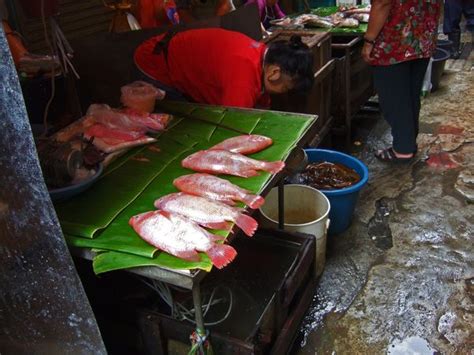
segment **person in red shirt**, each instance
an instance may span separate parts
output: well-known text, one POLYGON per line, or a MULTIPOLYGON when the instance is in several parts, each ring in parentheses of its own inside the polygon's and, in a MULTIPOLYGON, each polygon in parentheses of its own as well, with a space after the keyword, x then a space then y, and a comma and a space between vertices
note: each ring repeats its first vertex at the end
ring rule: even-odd
POLYGON ((240 33, 216 28, 188 30, 174 34, 170 32, 147 40, 136 49, 134 59, 141 72, 154 81, 155 85, 167 91, 171 88, 181 93, 192 101, 200 103, 248 108, 259 106, 269 107, 269 94, 285 93, 291 90, 307 90, 311 87, 313 78, 313 56, 308 47, 296 35, 289 41, 278 41, 266 46, 240 33))
POLYGON ((436 41, 440 12, 441 0, 373 0, 362 54, 365 61, 372 65, 373 71, 374 84, 379 97, 379 101, 384 117, 391 126, 393 139, 392 147, 377 151, 375 155, 378 159, 388 162, 411 162, 417 151, 416 140, 418 133, 420 106, 420 97, 424 76, 431 56, 436 48, 436 41))

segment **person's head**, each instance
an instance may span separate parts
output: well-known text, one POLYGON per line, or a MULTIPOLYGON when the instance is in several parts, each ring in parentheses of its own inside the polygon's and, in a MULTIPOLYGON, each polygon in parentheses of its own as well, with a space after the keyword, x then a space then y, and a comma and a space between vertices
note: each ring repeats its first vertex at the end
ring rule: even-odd
POLYGON ((306 91, 310 89, 314 80, 313 63, 313 55, 307 45, 302 42, 300 36, 292 36, 289 41, 276 41, 270 44, 264 59, 263 74, 263 79, 265 90, 271 94, 279 94, 294 90, 297 91, 306 91))

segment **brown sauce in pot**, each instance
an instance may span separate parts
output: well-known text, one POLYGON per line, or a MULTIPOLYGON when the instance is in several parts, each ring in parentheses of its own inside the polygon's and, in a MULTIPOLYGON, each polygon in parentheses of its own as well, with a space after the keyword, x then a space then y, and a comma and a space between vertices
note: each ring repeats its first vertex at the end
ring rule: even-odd
POLYGON ((328 190, 347 188, 354 185, 360 181, 360 177, 357 172, 340 163, 333 163, 324 161, 322 162, 316 162, 308 164, 304 171, 300 175, 301 182, 317 189, 328 190))

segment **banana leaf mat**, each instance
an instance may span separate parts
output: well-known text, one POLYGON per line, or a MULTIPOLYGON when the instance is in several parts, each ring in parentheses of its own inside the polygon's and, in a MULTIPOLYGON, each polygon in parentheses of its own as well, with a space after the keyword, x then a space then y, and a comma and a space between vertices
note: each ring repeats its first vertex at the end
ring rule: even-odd
MULTIPOLYGON (((207 256, 201 252, 201 261, 197 263, 188 262, 162 252, 142 240, 127 223, 131 216, 154 209, 153 203, 157 198, 178 190, 171 184, 175 178, 193 172, 180 166, 181 160, 199 150, 209 148, 225 139, 240 134, 225 127, 248 133, 261 134, 271 137, 274 142, 272 146, 251 156, 252 158, 271 161, 284 160, 315 121, 316 116, 283 113, 271 111, 233 109, 184 103, 162 103, 162 110, 177 113, 167 130, 157 135, 157 142, 147 146, 134 149, 114 162, 94 185, 82 194, 67 201, 55 203, 56 210, 68 243, 73 246, 106 250, 95 257, 93 264, 96 273, 139 266, 160 266, 172 269, 198 269, 209 270, 212 266, 207 256), (190 115, 203 119, 212 123, 180 117, 179 114, 190 115)), ((258 176, 250 178, 223 176, 237 185, 257 193, 261 191, 272 175, 264 172, 258 176)), ((228 236, 228 231, 215 231, 219 235, 228 236)))

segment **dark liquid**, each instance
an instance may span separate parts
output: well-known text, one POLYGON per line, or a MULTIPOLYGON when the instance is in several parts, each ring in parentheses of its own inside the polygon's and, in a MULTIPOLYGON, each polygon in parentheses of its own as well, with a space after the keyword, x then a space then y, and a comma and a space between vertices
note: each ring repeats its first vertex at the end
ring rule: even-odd
POLYGON ((360 177, 357 172, 340 163, 322 162, 316 162, 314 163, 310 163, 299 177, 302 183, 309 185, 317 189, 330 190, 346 188, 356 184, 360 181, 360 177))

